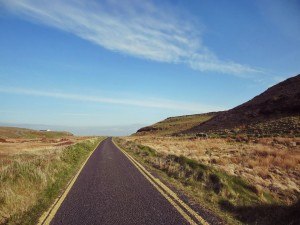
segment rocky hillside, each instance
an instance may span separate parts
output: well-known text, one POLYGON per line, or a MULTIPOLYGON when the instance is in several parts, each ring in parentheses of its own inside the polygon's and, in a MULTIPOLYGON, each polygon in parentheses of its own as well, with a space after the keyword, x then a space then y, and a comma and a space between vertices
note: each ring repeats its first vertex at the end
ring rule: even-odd
POLYGON ((207 133, 243 133, 259 135, 280 135, 284 134, 295 135, 300 135, 300 74, 271 87, 261 94, 255 97, 251 100, 230 110, 219 113, 214 117, 183 132, 184 134, 207 133))

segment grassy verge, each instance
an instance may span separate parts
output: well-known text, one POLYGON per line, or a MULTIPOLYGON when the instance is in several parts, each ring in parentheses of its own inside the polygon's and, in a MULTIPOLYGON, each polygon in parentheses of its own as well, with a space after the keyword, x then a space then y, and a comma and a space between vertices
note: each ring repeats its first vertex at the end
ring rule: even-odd
POLYGON ((222 217, 227 223, 234 224, 246 223, 247 224, 285 224, 289 221, 292 225, 297 219, 297 204, 293 206, 281 206, 279 201, 275 199, 268 193, 258 189, 253 185, 248 183, 239 177, 229 175, 226 173, 183 156, 178 156, 159 153, 153 149, 146 146, 140 145, 120 139, 115 139, 118 145, 126 150, 145 165, 147 165, 158 174, 161 178, 182 191, 194 200, 222 217))
POLYGON ((1 161, 0 170, 0 224, 36 224, 39 217, 47 209, 66 186, 69 181, 78 170, 91 151, 96 147, 103 138, 94 138, 80 142, 67 148, 63 148, 41 152, 37 154, 22 154, 11 157, 1 161))

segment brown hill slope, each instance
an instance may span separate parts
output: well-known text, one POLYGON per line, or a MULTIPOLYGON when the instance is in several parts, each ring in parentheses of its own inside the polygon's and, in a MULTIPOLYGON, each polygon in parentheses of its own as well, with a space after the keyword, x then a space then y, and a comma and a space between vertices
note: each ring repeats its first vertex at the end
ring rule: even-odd
POLYGON ((149 126, 139 129, 135 135, 170 135, 175 133, 182 132, 195 126, 214 117, 217 113, 218 112, 211 112, 213 113, 208 113, 191 115, 172 117, 170 117, 164 120, 149 126))
POLYGON ((0 127, 0 138, 4 139, 9 138, 27 138, 31 139, 40 138, 59 138, 67 136, 73 136, 73 134, 68 132, 60 131, 41 131, 23 128, 13 127, 0 127))
POLYGON ((239 133, 257 134, 258 135, 289 134, 300 135, 300 74, 271 87, 261 94, 255 97, 251 100, 230 110, 220 113, 211 119, 207 121, 189 129, 182 133, 189 134, 193 134, 202 132, 213 133, 239 133))

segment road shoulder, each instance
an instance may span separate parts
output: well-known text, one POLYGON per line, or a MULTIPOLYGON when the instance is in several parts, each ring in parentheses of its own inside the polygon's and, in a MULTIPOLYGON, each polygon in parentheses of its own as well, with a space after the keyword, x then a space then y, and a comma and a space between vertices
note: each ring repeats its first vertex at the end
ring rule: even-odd
POLYGON ((176 184, 176 186, 168 179, 166 179, 165 175, 161 171, 157 171, 144 162, 129 151, 119 146, 115 139, 113 139, 113 143, 125 154, 140 171, 146 178, 151 180, 154 184, 158 186, 159 192, 166 198, 171 198, 171 202, 167 199, 177 210, 183 210, 183 214, 184 213, 188 214, 183 217, 189 217, 188 221, 192 224, 225 224, 225 222, 211 211, 201 206, 194 201, 191 196, 186 195, 176 184))

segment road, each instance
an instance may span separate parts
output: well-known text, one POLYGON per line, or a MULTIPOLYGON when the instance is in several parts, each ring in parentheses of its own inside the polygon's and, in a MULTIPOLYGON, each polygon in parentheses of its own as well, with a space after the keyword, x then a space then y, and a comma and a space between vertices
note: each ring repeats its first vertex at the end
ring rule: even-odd
POLYGON ((140 225, 145 224, 154 225, 166 224, 179 225, 190 224, 168 200, 158 190, 137 168, 128 158, 127 156, 116 147, 110 137, 101 143, 93 153, 83 168, 73 185, 55 214, 51 220, 51 225, 65 224, 66 225, 76 225, 93 224, 114 225, 121 224, 132 225, 136 224, 140 225))

